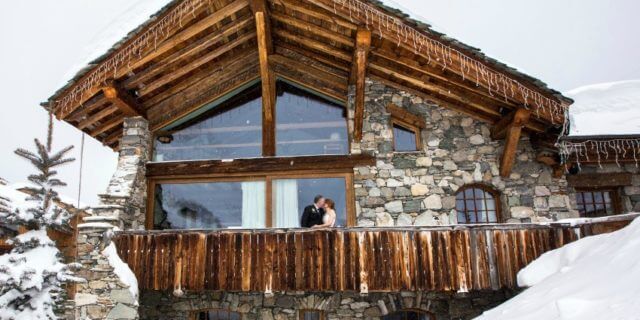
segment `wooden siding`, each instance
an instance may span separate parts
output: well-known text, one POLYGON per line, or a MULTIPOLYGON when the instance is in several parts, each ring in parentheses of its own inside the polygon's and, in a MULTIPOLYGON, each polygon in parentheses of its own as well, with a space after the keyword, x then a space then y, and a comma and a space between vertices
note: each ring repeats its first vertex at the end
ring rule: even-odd
POLYGON ((632 216, 620 216, 610 220, 572 226, 568 224, 538 225, 491 225, 412 228, 362 228, 311 230, 298 229, 195 231, 141 231, 119 232, 114 239, 120 255, 137 276, 140 288, 150 290, 172 290, 178 287, 193 291, 216 290, 245 292, 308 291, 330 291, 381 292, 411 290, 445 292, 515 288, 517 272, 544 252, 557 248, 585 236, 613 231, 623 227, 631 221, 632 216))

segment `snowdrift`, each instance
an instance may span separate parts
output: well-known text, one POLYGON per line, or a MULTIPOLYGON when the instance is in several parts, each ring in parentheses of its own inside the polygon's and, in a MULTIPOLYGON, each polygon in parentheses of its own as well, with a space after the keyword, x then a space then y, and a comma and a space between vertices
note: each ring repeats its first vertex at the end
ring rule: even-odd
POLYGON ((628 227, 612 233, 587 237, 558 249, 546 253, 518 273, 519 286, 530 287, 520 294, 501 305, 485 313, 476 320, 560 320, 579 319, 640 320, 640 219, 636 218, 628 227))

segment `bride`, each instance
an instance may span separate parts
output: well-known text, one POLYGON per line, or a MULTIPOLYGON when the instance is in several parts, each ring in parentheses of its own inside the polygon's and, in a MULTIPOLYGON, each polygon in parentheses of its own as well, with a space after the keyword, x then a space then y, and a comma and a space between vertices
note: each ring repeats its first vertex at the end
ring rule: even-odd
POLYGON ((313 228, 334 227, 336 221, 335 202, 331 199, 326 199, 325 201, 324 210, 325 208, 325 213, 323 217, 323 224, 319 225, 314 225, 313 228))

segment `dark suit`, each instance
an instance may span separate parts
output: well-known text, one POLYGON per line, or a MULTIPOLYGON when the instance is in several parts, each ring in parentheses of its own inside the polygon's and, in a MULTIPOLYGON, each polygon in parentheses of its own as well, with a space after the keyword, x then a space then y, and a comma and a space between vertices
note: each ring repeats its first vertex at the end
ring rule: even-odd
POLYGON ((324 209, 320 208, 316 209, 315 205, 310 205, 305 208, 302 215, 301 222, 301 227, 308 228, 312 227, 315 225, 321 225, 323 222, 324 209))

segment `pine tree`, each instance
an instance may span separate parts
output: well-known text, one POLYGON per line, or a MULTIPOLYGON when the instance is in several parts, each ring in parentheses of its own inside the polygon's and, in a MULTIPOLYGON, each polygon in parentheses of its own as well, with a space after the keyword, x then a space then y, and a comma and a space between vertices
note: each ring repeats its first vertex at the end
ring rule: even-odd
POLYGON ((15 208, 5 202, 4 210, 0 210, 0 218, 12 224, 28 226, 29 231, 12 239, 13 250, 8 254, 0 256, 0 319, 57 319, 56 313, 61 301, 62 283, 81 280, 74 277, 71 271, 73 266, 62 263, 61 254, 47 234, 47 228, 58 228, 64 226, 70 217, 70 213, 55 204, 59 199, 56 188, 67 185, 55 177, 57 173, 55 168, 75 160, 65 156, 74 147, 70 146, 56 152, 52 152, 53 117, 50 113, 46 144, 42 144, 39 140, 35 139, 36 152, 20 148, 15 151, 17 155, 29 161, 36 168, 36 172, 27 178, 36 186, 28 188, 27 205, 15 208))

